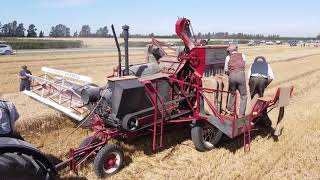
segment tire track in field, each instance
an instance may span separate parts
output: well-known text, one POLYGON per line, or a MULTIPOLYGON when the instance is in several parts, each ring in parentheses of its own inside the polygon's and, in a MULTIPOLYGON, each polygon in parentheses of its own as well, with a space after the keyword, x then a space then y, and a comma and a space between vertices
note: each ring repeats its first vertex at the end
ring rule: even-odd
MULTIPOLYGON (((277 159, 276 157, 273 161, 267 168, 263 169, 262 168, 262 172, 257 172, 258 174, 258 179, 263 179, 263 176, 264 178, 266 174, 268 174, 274 169, 275 165, 280 163, 281 158, 282 158, 287 154, 293 150, 294 150, 295 144, 298 143, 302 136, 306 135, 305 134, 304 128, 301 127, 303 126, 298 126, 301 128, 296 128, 294 134, 294 136, 290 136, 290 141, 287 141, 288 143, 284 145, 282 145, 281 153, 277 155, 277 159)), ((305 87, 301 89, 297 92, 293 98, 294 101, 298 101, 298 99, 303 97, 308 95, 304 94, 299 94, 302 92, 306 92, 303 90, 307 89, 307 93, 311 94, 310 92, 316 88, 318 88, 320 84, 320 78, 317 77, 317 80, 313 83, 311 85, 312 86, 310 89, 310 85, 305 87)), ((274 148, 278 148, 276 147, 274 146, 274 148)), ((297 105, 296 105, 294 106, 299 106, 297 105)), ((294 108, 292 109, 297 109, 295 108, 294 108)), ((303 125, 303 123, 300 124, 303 125)))
POLYGON ((306 78, 304 77, 311 75, 320 71, 320 68, 318 68, 313 70, 300 74, 299 74, 290 78, 271 84, 273 85, 267 86, 271 88, 272 88, 288 82, 291 81, 297 80, 302 78, 306 78))
MULTIPOLYGON (((320 53, 313 53, 315 54, 310 54, 302 56, 294 57, 285 59, 281 59, 270 61, 267 62, 270 64, 274 64, 286 62, 295 61, 301 60, 302 61, 310 60, 308 59, 303 60, 304 58, 316 56, 320 55, 320 53)), ((248 68, 252 65, 253 61, 252 63, 246 65, 246 68, 248 68)))
MULTIPOLYGON (((54 58, 47 58, 36 60, 30 60, 32 59, 24 60, 14 60, 0 61, 0 64, 4 64, 6 63, 10 64, 13 63, 17 63, 24 62, 24 63, 28 62, 32 62, 53 61, 61 61, 70 60, 85 59, 83 60, 90 59, 107 58, 119 57, 117 56, 119 55, 104 55, 102 56, 88 56, 74 57, 54 58)), ((142 56, 145 54, 131 54, 130 57, 138 56, 142 56)))
POLYGON ((300 60, 304 58, 311 57, 315 56, 320 55, 320 53, 313 53, 315 54, 311 54, 297 57, 290 58, 286 59, 270 61, 269 64, 279 63, 284 62, 288 62, 293 61, 300 60))
MULTIPOLYGON (((108 59, 108 60, 101 59, 99 62, 99 60, 82 62, 68 61, 66 61, 62 64, 61 62, 49 61, 41 61, 41 63, 39 62, 34 61, 28 65, 30 66, 28 67, 32 66, 32 69, 36 69, 34 68, 45 66, 42 64, 45 64, 47 66, 64 67, 63 68, 73 67, 75 69, 80 68, 97 67, 101 67, 101 65, 105 65, 107 68, 109 65, 113 65, 118 63, 117 60, 108 59)), ((5 69, 8 71, 2 72, 1 71, 0 75, 2 75, 6 74, 11 71, 14 71, 16 74, 17 68, 18 67, 13 67, 11 66, 5 69)), ((144 59, 140 58, 142 59, 135 59, 131 60, 134 61, 136 63, 140 63, 144 61, 144 59)))

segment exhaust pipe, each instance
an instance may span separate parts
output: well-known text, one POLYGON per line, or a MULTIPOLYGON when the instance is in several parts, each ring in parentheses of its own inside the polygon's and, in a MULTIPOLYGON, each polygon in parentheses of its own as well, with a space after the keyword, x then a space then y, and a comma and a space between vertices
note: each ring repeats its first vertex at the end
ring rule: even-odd
POLYGON ((124 41, 125 51, 125 75, 129 75, 129 52, 128 47, 129 31, 129 27, 128 25, 124 25, 122 26, 123 32, 124 41))
POLYGON ((119 44, 117 38, 115 30, 113 24, 111 26, 113 34, 117 48, 118 52, 118 75, 120 78, 122 74, 121 65, 121 52, 119 44))

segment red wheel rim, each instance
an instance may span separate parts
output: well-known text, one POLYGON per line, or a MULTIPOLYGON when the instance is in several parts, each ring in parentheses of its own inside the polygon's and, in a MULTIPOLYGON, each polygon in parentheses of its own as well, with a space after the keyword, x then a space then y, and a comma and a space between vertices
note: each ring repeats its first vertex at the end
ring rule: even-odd
POLYGON ((104 163, 104 167, 107 171, 108 170, 115 167, 116 165, 117 158, 115 154, 109 154, 105 159, 104 163))

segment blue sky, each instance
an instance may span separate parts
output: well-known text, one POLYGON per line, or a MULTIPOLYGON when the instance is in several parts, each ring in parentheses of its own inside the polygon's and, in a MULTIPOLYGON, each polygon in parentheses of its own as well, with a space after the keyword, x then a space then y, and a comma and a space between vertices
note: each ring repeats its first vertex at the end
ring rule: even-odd
POLYGON ((220 31, 271 34, 279 34, 282 36, 315 36, 320 33, 320 1, 312 0, 244 0, 231 0, 227 1, 219 0, 134 0, 24 0, 7 0, 1 2, 0 21, 3 24, 15 20, 25 23, 26 26, 33 22, 39 30, 44 30, 46 34, 50 31, 51 26, 61 23, 66 25, 71 28, 71 31, 80 30, 83 24, 89 24, 93 32, 100 26, 114 24, 119 32, 122 25, 129 24, 131 33, 141 33, 146 34, 152 32, 156 34, 174 34, 174 25, 177 17, 186 17, 191 20, 195 32, 218 32, 220 31))

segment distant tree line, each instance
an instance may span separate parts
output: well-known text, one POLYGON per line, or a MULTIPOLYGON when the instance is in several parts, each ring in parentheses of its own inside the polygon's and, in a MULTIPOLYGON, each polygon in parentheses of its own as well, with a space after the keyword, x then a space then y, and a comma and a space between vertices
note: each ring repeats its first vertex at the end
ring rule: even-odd
MULTIPOLYGON (((316 39, 313 37, 282 37, 279 35, 270 35, 256 34, 236 33, 221 32, 213 33, 215 32, 209 33, 199 33, 195 35, 195 38, 202 39, 234 39, 259 40, 294 40, 309 40, 316 39)), ((159 38, 175 38, 175 39, 179 38, 176 34, 168 35, 157 35, 153 33, 151 33, 147 35, 139 34, 130 34, 131 39, 132 38, 148 38, 152 37, 159 38)), ((319 40, 320 38, 320 33, 318 36, 319 40)), ((120 37, 122 37, 122 34, 120 34, 120 37)))
MULTIPOLYGON (((63 24, 59 24, 55 26, 52 26, 50 32, 48 36, 53 37, 111 37, 109 30, 107 26, 100 27, 96 32, 91 32, 91 29, 89 25, 83 25, 80 31, 75 31, 71 36, 70 28, 63 24)), ((195 37, 201 39, 257 39, 276 40, 281 39, 285 40, 290 39, 315 39, 313 38, 300 38, 284 37, 280 37, 280 35, 272 34, 274 35, 252 34, 240 33, 218 32, 213 32, 203 33, 199 32, 195 37)), ((37 29, 34 24, 30 24, 26 30, 23 23, 19 23, 19 25, 15 19, 15 21, 2 25, 0 21, 0 37, 37 37, 37 29)), ((130 34, 130 37, 135 38, 148 38, 152 37, 161 38, 178 38, 177 34, 169 35, 156 35, 153 33, 148 34, 130 34)), ((39 31, 39 37, 44 37, 44 31, 39 31)), ((320 39, 320 34, 315 38, 320 39)), ((122 34, 119 35, 122 36, 122 34)))
MULTIPOLYGON (((65 25, 61 24, 59 24, 55 26, 52 26, 50 32, 47 36, 54 37, 106 37, 110 37, 109 30, 107 26, 100 27, 95 33, 90 31, 92 30, 91 29, 89 25, 83 25, 79 33, 76 30, 73 35, 71 35, 70 28, 65 25)), ((35 25, 34 24, 30 24, 27 29, 25 28, 23 23, 19 23, 15 20, 11 22, 2 25, 1 21, 0 24, 0 37, 35 37, 39 36, 40 37, 44 37, 44 32, 40 31, 38 35, 37 30, 37 29, 35 25)))
MULTIPOLYGON (((108 28, 107 26, 101 27, 95 32, 97 33, 92 33, 89 25, 83 25, 79 33, 76 31, 74 32, 73 37, 110 37, 108 28)), ((62 24, 58 24, 60 25, 53 26, 51 29, 49 36, 52 37, 71 37, 70 30, 71 29, 62 24)))
MULTIPOLYGON (((2 25, 0 21, 0 37, 37 37, 37 29, 34 24, 30 24, 26 30, 23 23, 18 23, 15 19, 14 21, 9 23, 5 24, 2 25)), ((40 31, 39 35, 40 37, 42 36, 43 38, 43 31, 40 31)))

